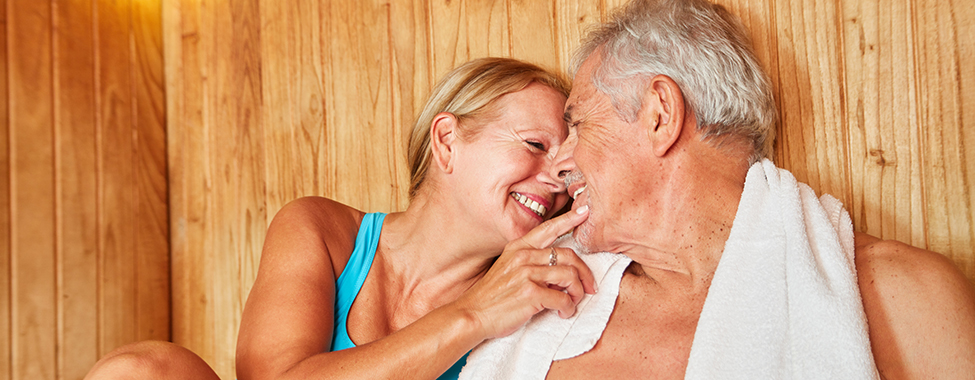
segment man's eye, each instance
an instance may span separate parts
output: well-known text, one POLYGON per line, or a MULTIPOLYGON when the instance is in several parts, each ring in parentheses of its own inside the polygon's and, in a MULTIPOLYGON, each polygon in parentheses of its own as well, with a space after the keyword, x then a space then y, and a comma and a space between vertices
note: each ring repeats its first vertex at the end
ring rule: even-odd
POLYGON ((527 144, 534 148, 538 150, 544 151, 545 149, 545 147, 542 143, 534 141, 526 141, 527 144))

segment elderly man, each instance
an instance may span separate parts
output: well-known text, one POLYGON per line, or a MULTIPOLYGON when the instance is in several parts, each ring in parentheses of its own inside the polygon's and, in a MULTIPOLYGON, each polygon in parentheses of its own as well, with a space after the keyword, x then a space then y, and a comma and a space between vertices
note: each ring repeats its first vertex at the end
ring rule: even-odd
POLYGON ((548 370, 548 378, 872 378, 899 379, 904 378, 971 379, 975 374, 975 293, 967 280, 943 255, 853 232, 846 210, 833 197, 816 198, 810 189, 765 159, 771 151, 775 113, 769 82, 755 59, 739 21, 721 7, 702 0, 634 1, 614 19, 591 33, 577 57, 573 88, 564 113, 571 133, 558 152, 552 173, 565 178, 576 208, 589 206, 590 217, 573 232, 585 252, 621 252, 633 260, 622 274, 616 306, 594 348, 575 357, 555 361, 548 370))

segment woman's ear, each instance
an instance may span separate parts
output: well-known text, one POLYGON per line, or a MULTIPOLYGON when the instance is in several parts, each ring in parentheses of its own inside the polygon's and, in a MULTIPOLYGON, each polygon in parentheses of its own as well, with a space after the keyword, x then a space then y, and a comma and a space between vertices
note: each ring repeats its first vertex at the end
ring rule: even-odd
POLYGON ((646 128, 653 152, 658 157, 664 156, 674 145, 681 135, 685 120, 684 116, 685 104, 680 87, 670 78, 663 75, 657 75, 649 80, 649 84, 643 100, 643 106, 638 116, 638 121, 646 128))
POLYGON ((447 112, 442 112, 434 116, 430 129, 431 149, 434 163, 445 173, 450 173, 453 168, 453 161, 454 145, 458 123, 456 116, 447 112))

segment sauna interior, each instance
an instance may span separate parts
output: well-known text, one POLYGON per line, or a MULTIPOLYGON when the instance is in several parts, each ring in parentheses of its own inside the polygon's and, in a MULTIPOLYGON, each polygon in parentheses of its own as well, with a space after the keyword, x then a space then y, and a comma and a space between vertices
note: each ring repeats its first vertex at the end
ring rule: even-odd
MULTIPOLYGON (((604 19, 622 0, 0 0, 0 283, 0 379, 81 379, 99 357, 121 344, 146 339, 170 340, 198 352, 224 379, 233 379, 235 338, 242 308, 255 275, 265 230, 276 211, 291 199, 307 195, 327 196, 368 211, 397 211, 407 205, 406 134, 412 119, 438 77, 456 65, 481 56, 510 56, 564 71, 587 26, 604 19)), ((780 113, 774 161, 819 192, 837 196, 849 210, 857 230, 943 253, 975 280, 975 192, 975 22, 975 8, 969 0, 717 0, 742 18, 751 35, 760 61, 771 76, 780 113)))

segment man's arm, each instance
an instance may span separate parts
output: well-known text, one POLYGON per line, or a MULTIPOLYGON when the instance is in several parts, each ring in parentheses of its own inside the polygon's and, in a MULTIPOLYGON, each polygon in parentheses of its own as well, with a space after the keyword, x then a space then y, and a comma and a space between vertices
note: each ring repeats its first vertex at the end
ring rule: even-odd
POLYGON ((869 235, 856 233, 856 264, 860 289, 869 326, 870 339, 877 366, 883 379, 971 379, 975 372, 975 291, 966 277, 945 257, 937 253, 917 248, 895 241, 885 241, 869 235))

